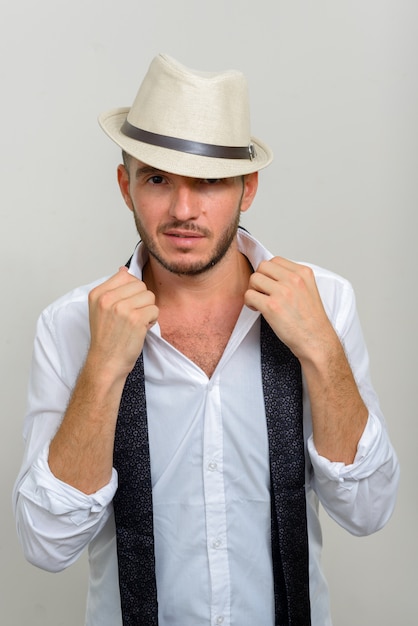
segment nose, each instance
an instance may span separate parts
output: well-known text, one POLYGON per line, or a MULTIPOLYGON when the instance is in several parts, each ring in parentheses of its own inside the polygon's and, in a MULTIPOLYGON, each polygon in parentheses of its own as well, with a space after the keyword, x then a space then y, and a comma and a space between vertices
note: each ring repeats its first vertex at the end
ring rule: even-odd
POLYGON ((186 181, 178 184, 173 191, 170 208, 170 216, 180 221, 185 221, 195 219, 200 214, 200 205, 198 195, 191 184, 186 181))

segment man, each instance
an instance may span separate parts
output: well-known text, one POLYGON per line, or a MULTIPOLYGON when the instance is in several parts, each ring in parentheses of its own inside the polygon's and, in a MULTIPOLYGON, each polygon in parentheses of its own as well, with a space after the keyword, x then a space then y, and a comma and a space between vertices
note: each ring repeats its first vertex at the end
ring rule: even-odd
POLYGON ((257 191, 258 171, 272 161, 270 148, 250 135, 246 83, 239 71, 208 74, 191 71, 161 54, 154 59, 131 108, 112 111, 99 118, 103 129, 123 150, 124 164, 117 168, 122 197, 133 214, 141 241, 129 263, 108 279, 73 291, 46 309, 40 319, 36 336, 25 431, 27 448, 15 491, 17 529, 28 560, 53 572, 71 565, 88 545, 90 561, 90 580, 86 624, 101 626, 158 624, 256 626, 330 624, 327 589, 320 567, 321 536, 318 519, 318 499, 337 522, 354 534, 368 534, 384 526, 394 507, 399 470, 368 375, 368 359, 357 317, 352 289, 344 279, 320 268, 304 266, 273 255, 238 225, 240 214, 249 208, 257 191))

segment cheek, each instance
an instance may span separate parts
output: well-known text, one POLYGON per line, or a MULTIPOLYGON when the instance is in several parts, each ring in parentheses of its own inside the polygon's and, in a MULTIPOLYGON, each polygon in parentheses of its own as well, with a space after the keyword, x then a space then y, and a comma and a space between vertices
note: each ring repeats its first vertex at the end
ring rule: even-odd
POLYGON ((151 193, 141 190, 141 192, 132 195, 133 204, 137 213, 140 217, 142 221, 149 220, 153 220, 161 218, 167 209, 168 201, 166 194, 160 193, 151 193))
POLYGON ((151 235, 156 233, 160 224, 161 224, 162 220, 161 212, 156 208, 154 204, 149 203, 143 201, 139 204, 135 204, 134 212, 135 220, 136 224, 140 226, 144 230, 151 235))

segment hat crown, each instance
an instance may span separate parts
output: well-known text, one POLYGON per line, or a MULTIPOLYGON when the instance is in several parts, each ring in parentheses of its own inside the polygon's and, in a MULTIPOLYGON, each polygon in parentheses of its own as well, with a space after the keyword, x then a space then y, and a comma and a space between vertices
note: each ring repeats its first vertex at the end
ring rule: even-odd
POLYGON ((145 131, 192 141, 225 146, 246 146, 251 142, 247 81, 241 72, 231 70, 217 73, 196 71, 188 69, 167 55, 160 54, 154 58, 142 83, 127 117, 130 124, 145 131))
POLYGON ((219 72, 202 72, 188 69, 167 55, 160 54, 153 59, 138 91, 132 106, 113 109, 100 114, 99 122, 106 134, 126 152, 138 160, 158 169, 175 174, 200 178, 220 178, 248 174, 264 168, 272 161, 273 155, 268 145, 251 135, 247 81, 241 72, 234 70, 219 72))

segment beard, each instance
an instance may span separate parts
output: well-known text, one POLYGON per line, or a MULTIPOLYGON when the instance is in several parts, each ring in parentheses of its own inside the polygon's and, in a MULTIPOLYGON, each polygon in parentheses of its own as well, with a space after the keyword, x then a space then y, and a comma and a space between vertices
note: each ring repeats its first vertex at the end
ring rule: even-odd
MULTIPOLYGON (((149 254, 165 269, 174 274, 186 276, 195 276, 207 272, 220 262, 229 250, 237 232, 240 221, 240 201, 235 214, 234 218, 219 238, 208 258, 193 262, 188 261, 186 255, 183 261, 171 262, 165 259, 156 242, 145 229, 136 211, 133 211, 135 223, 140 238, 147 249, 149 254)), ((159 228, 159 232, 163 232, 171 228, 179 228, 200 234, 209 237, 211 232, 204 228, 196 227, 194 223, 190 221, 184 221, 174 220, 169 223, 165 224, 159 228)))

